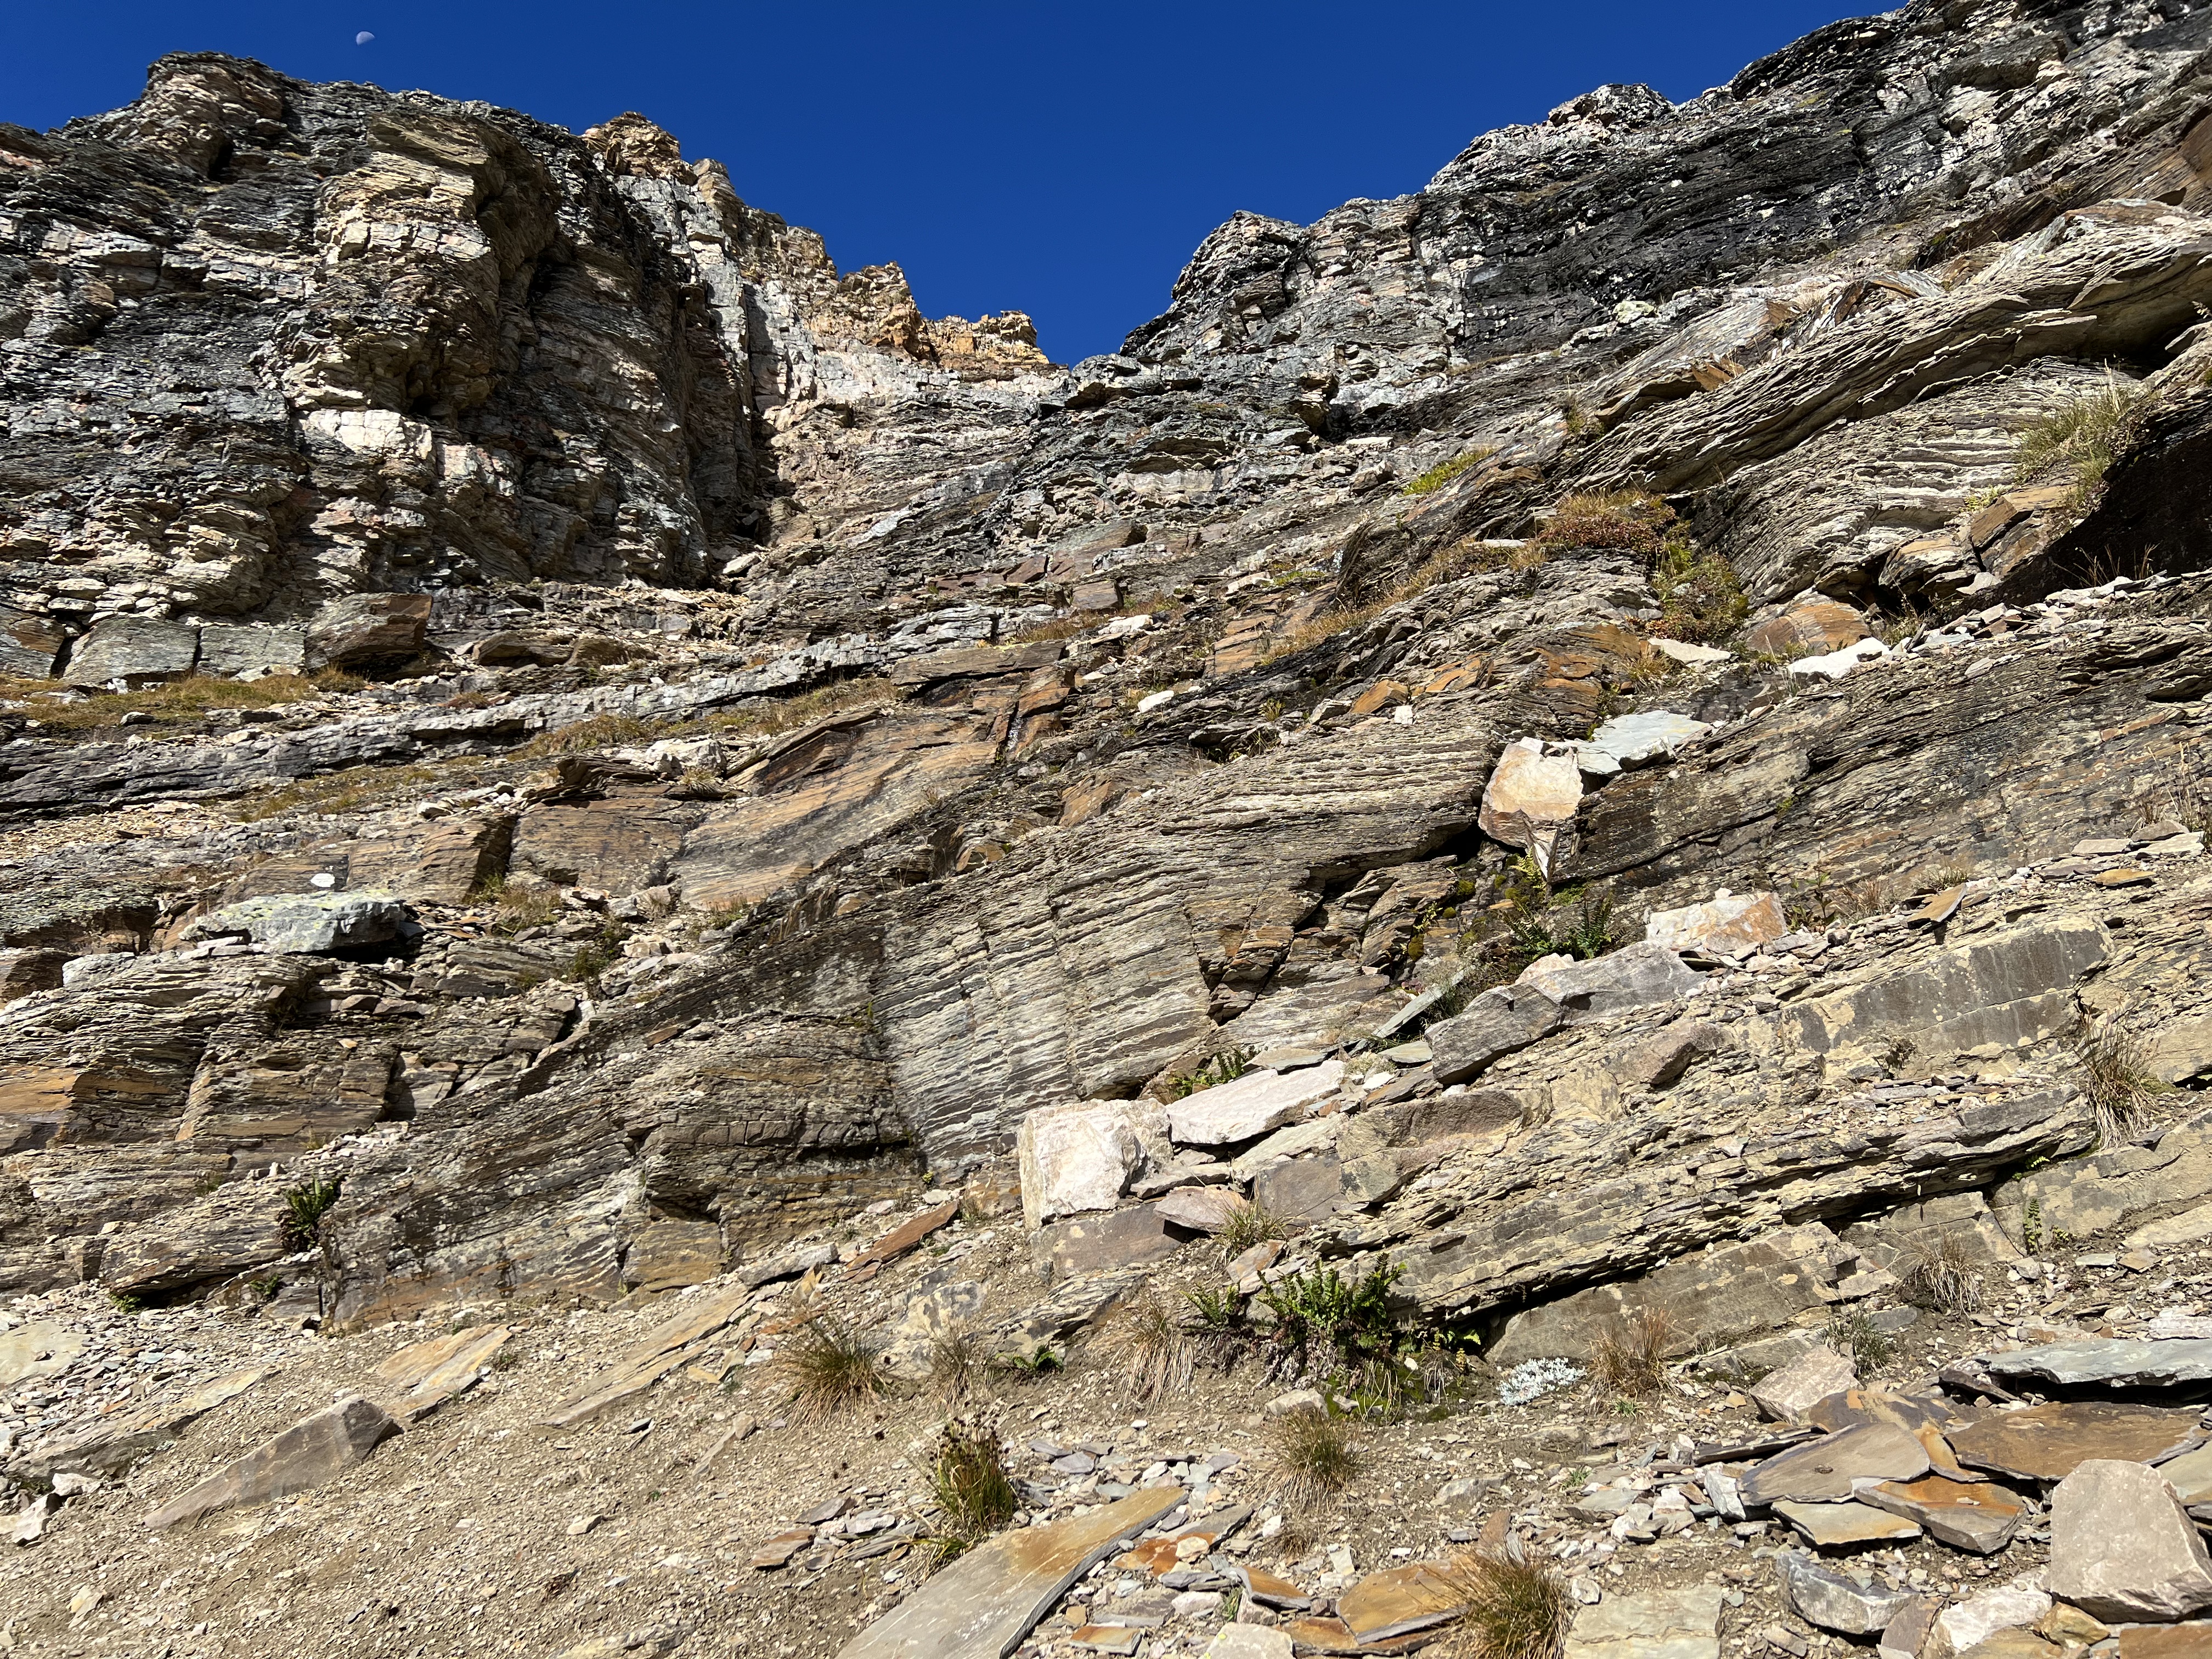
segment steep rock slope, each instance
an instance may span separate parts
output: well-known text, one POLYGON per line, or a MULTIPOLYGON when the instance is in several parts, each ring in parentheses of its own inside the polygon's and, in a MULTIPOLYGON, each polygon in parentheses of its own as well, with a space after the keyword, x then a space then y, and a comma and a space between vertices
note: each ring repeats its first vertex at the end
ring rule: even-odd
MULTIPOLYGON (((394 1322, 691 1291, 738 1319, 749 1287, 821 1268, 906 1365, 951 1316, 866 1291, 882 1265, 851 1231, 883 1205, 930 1229, 1000 1222, 1021 1246, 956 1302, 1006 1352, 1061 1346, 1133 1291, 1132 1273, 1203 1249, 1191 1218, 1234 1195, 1296 1232, 1287 1264, 1396 1274, 1405 1317, 1467 1331, 1519 1360, 1588 1358, 1595 1298, 1694 1279, 1685 1308, 1753 1264, 1820 1262, 1752 1316, 1732 1304, 1693 1334, 1710 1346, 1760 1334, 1855 1289, 1873 1307, 1898 1282, 1836 1238, 1918 1224, 1923 1206, 1997 1237, 2028 1201, 2133 1227, 2212 1194, 2184 1176, 2103 1206, 2212 1071, 2203 878, 2212 428, 2212 13, 2166 7, 1917 4, 1814 35, 1676 107, 1638 86, 1476 140, 1424 190, 1306 227, 1239 215, 1200 246, 1166 311, 1091 362, 1046 364, 1020 315, 924 319, 893 267, 840 274, 811 234, 745 205, 714 164, 635 115, 575 137, 507 112, 356 86, 312 87, 233 59, 155 64, 146 96, 48 135, 0 127, 0 1289, 234 1309, 345 1341, 394 1322)), ((4 1425, 40 1457, 76 1428, 27 1404, 4 1425)), ((765 1355, 784 1316, 757 1288, 743 1318, 765 1355)))

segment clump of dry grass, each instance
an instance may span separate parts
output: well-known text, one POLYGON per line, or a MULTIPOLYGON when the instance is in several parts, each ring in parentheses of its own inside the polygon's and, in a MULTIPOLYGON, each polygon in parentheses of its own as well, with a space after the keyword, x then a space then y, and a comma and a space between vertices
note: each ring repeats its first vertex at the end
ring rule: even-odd
POLYGON ((828 1422, 848 1408, 880 1398, 889 1392, 890 1380, 878 1364, 876 1345, 823 1312, 813 1316, 778 1352, 774 1365, 790 1388, 788 1411, 793 1422, 807 1425, 828 1422))
POLYGON ((2108 471, 2119 442, 2122 426, 2133 401, 2132 388, 2124 390, 2118 379, 2110 379, 2105 389, 2069 404, 2039 421, 2022 436, 2015 456, 2014 481, 2022 483, 2052 473, 2067 483, 2069 495, 2061 509, 2062 516, 2073 517, 2108 471))
POLYGON ((1356 1476, 1363 1464, 1360 1451, 1345 1420, 1310 1407, 1285 1413, 1274 1420, 1273 1433, 1273 1482, 1284 1503, 1295 1507, 1311 1507, 1344 1490, 1356 1476))
POLYGON ((955 1327, 932 1340, 927 1383, 933 1397, 949 1410, 957 1410, 981 1391, 989 1358, 988 1345, 981 1333, 966 1327, 955 1327))
POLYGON ((0 676, 0 700, 30 702, 33 714, 46 729, 83 732, 118 726, 125 714, 144 714, 156 725, 192 722, 216 711, 272 708, 361 688, 366 683, 329 669, 312 675, 274 674, 248 682, 195 674, 139 690, 121 692, 94 690, 81 700, 64 700, 52 696, 63 689, 57 682, 0 676))
POLYGON ((2154 1097, 2166 1088, 2151 1068, 2138 1036, 2109 1022, 2100 1030, 2087 1035, 2076 1052, 2082 1075, 2082 1084, 2094 1118, 2100 1146, 2110 1147, 2125 1141, 2144 1128, 2152 1117, 2154 1097))
POLYGON ((1563 499, 1532 538, 1536 544, 1554 549, 1587 550, 1623 550, 1647 561, 1656 559, 1666 542, 1668 528, 1676 518, 1673 509, 1657 497, 1643 492, 1625 491, 1605 494, 1571 495, 1563 499))
POLYGON ((1263 1206, 1247 1200, 1231 1210, 1216 1237, 1225 1258, 1233 1260, 1262 1242, 1288 1239, 1291 1231, 1287 1221, 1263 1206))
POLYGON ((1452 1659, 1554 1659, 1562 1644, 1571 1620, 1571 1601, 1565 1579, 1552 1569, 1539 1563, 1470 1552, 1456 1555, 1439 1573, 1440 1590, 1464 1607, 1453 1628, 1452 1659))
POLYGON ((1120 1361, 1139 1399, 1149 1404, 1188 1386, 1193 1376, 1196 1348, 1177 1311, 1149 1284, 1124 1307, 1104 1346, 1120 1361))
POLYGON ((1593 1348, 1592 1363, 1593 1374, 1604 1387, 1620 1395, 1638 1399, 1658 1392, 1665 1386, 1668 1352, 1679 1339, 1680 1327, 1672 1312, 1662 1307, 1647 1307, 1626 1315, 1601 1333, 1593 1348))
POLYGON ((1972 1313, 1981 1306, 1982 1289, 1970 1245, 1957 1233, 1938 1231, 1923 1238, 1909 1255, 1899 1277, 1899 1294, 1912 1306, 1948 1314, 1972 1313))
POLYGON ((889 679, 878 677, 862 677, 844 680, 757 708, 741 708, 708 716, 698 724, 702 732, 737 736, 772 735, 799 728, 834 714, 889 706, 899 701, 902 693, 889 679))
POLYGON ((522 759, 538 759, 638 744, 665 734, 661 725, 634 715, 605 712, 542 732, 522 745, 515 753, 522 759))
POLYGON ((410 798, 470 787, 471 775, 483 771, 489 763, 482 757, 458 756, 402 768, 367 765, 353 767, 322 777, 305 778, 272 790, 240 798, 228 808, 233 818, 250 823, 295 813, 332 815, 396 805, 410 798))

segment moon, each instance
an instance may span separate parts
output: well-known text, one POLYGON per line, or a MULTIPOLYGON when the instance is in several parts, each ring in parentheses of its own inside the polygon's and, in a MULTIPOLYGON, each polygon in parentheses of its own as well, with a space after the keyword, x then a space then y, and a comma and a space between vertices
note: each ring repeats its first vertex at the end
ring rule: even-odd
POLYGON ((355 35, 355 44, 358 46, 365 46, 372 42, 375 37, 373 33, 363 29, 355 35))

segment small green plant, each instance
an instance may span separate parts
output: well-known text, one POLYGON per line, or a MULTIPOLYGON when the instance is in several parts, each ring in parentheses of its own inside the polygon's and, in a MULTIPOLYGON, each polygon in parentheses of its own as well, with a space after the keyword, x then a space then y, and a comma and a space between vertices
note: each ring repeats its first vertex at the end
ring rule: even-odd
POLYGON ((1440 1597, 1463 1608, 1455 1625, 1455 1659, 1554 1659, 1565 1639, 1573 1606, 1566 1580, 1547 1565, 1504 1555, 1470 1553, 1456 1555, 1441 1574, 1440 1597))
POLYGON ((1163 1087, 1170 1099, 1179 1099, 1242 1077, 1249 1070, 1250 1050, 1237 1047, 1213 1055, 1194 1073, 1171 1074, 1163 1087))
POLYGON ((994 1355, 990 1362, 991 1369, 1031 1380, 1036 1380, 1065 1368, 1065 1354, 1048 1346, 1040 1346, 1030 1351, 1012 1350, 994 1355))
POLYGON ((1850 1355, 1861 1376, 1869 1376, 1888 1362, 1893 1352, 1893 1343, 1864 1308, 1837 1309, 1831 1313, 1826 1329, 1827 1345, 1837 1352, 1850 1355))
POLYGON ((573 982, 595 987, 606 969, 623 958, 622 945, 629 932, 621 923, 610 921, 597 935, 583 942, 564 964, 561 977, 573 982))
POLYGON ((2089 1100, 2100 1148, 2118 1146, 2140 1132, 2152 1118, 2154 1099, 2167 1087, 2150 1067, 2137 1036, 2109 1021, 2099 1030, 2084 1036, 2076 1050, 2084 1091, 2089 1100))
POLYGON ((2022 1245, 2025 1254, 2031 1257, 2038 1256, 2043 1238, 2043 1218, 2039 1200, 2031 1197, 2026 1202, 2023 1212, 2022 1226, 2022 1245))
POLYGON ((1495 447, 1474 448, 1429 469, 1404 486, 1401 494, 1417 497, 1435 492, 1464 473, 1497 453, 1495 447))
POLYGON ((1601 1330, 1592 1349, 1592 1374, 1606 1389, 1632 1399, 1657 1394, 1665 1385, 1668 1355, 1679 1340, 1680 1327, 1672 1311, 1662 1306, 1650 1306, 1626 1315, 1601 1330))
POLYGON ((1196 1350, 1176 1310, 1148 1284, 1125 1305, 1107 1340, 1107 1348, 1120 1362, 1139 1400, 1149 1404, 1189 1386, 1194 1370, 1196 1350))
POLYGON ((815 1425, 830 1420, 848 1408, 878 1399, 889 1393, 889 1378, 878 1365, 875 1345, 822 1311, 808 1320, 775 1356, 775 1366, 789 1387, 788 1411, 793 1422, 815 1425))
POLYGON ((308 1249, 318 1241, 323 1219, 339 1194, 337 1182, 316 1179, 304 1185, 289 1189, 284 1195, 286 1211, 283 1227, 286 1241, 295 1251, 308 1249))
POLYGON ((1307 1406, 1287 1413, 1274 1420, 1273 1440, 1273 1482, 1284 1503, 1294 1507, 1308 1509, 1334 1495, 1347 1486, 1361 1468, 1361 1454, 1346 1420, 1307 1406))
POLYGON ((1389 1290, 1407 1271, 1401 1265, 1375 1267, 1357 1280, 1345 1279, 1333 1266, 1295 1274, 1260 1291, 1260 1300, 1274 1316, 1272 1337, 1278 1353, 1277 1370, 1284 1376, 1346 1373, 1359 1382, 1395 1382, 1395 1358, 1409 1340, 1389 1304, 1389 1290))
POLYGON ((137 1293, 126 1291, 110 1291, 108 1294, 111 1304, 118 1311, 126 1314, 135 1314, 144 1310, 149 1304, 143 1297, 137 1293))
POLYGON ((1224 1257, 1231 1261, 1264 1242, 1286 1239, 1289 1236, 1288 1221, 1256 1202, 1245 1201, 1230 1211, 1217 1236, 1224 1257))
POLYGON ((1018 1507, 1017 1495, 1006 1468, 999 1425, 994 1418, 952 1419, 940 1429, 927 1471, 933 1498, 947 1518, 949 1534, 954 1538, 971 1542, 1006 1524, 1018 1507))
POLYGON ((1912 1306, 1948 1314, 1971 1313, 1981 1307, 1982 1288, 1971 1248, 1960 1234, 1938 1230, 1923 1238, 1910 1252, 1899 1277, 1899 1294, 1912 1306))
POLYGON ((1203 1286, 1183 1292, 1190 1311, 1189 1326, 1194 1353, 1220 1372, 1229 1372, 1254 1345, 1258 1336, 1247 1317, 1243 1300, 1232 1285, 1203 1286))

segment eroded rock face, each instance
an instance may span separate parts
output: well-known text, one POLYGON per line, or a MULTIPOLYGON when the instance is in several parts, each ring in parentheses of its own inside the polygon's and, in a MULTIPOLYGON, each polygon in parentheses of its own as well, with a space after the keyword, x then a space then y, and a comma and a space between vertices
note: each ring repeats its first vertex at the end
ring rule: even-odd
MULTIPOLYGON (((291 79, 204 54, 163 59, 137 103, 47 135, 1 131, 7 424, 0 442, 0 665, 63 687, 149 686, 131 727, 81 724, 113 704, 10 697, 0 812, 81 822, 17 855, 0 907, 0 1279, 201 1292, 291 1246, 271 1198, 313 1177, 340 1186, 318 1242, 338 1322, 397 1317, 477 1294, 614 1295, 696 1284, 912 1182, 999 1167, 1029 1123, 1089 1102, 1166 1127, 1033 1152, 1038 1258, 1078 1273, 1176 1244, 1161 1194, 1200 1185, 1279 1201, 1322 1255, 1405 1266, 1401 1293, 1430 1315, 1510 1315, 1579 1291, 1548 1340, 1577 1342, 1668 1273, 1729 1340, 1757 1340, 1805 1307, 1730 1291, 1737 1255, 2084 1150, 2094 1130, 2069 1057, 2084 1012, 2156 1027, 2160 1075, 2202 1071, 2191 838, 2191 708, 2212 685, 2192 458, 2206 425, 2203 13, 2142 21, 1929 7, 1823 31, 1687 105, 1616 87, 1474 143, 1419 193, 1291 227, 1241 215, 1215 234, 1124 352, 1060 370, 1021 318, 926 319, 895 266, 841 274, 817 237, 744 204, 726 172, 635 114, 574 136, 507 111, 291 79), (1678 535, 1734 562, 1745 625, 1686 618, 1657 512, 1571 543, 1565 498, 1654 484, 1678 535), (2105 484, 2015 475, 2030 428, 2099 398, 2124 404, 2105 484), (1297 1053, 1279 1076, 1165 1097, 1236 1050, 1297 1053), (200 712, 187 673, 285 687, 200 712), (2148 583, 2077 585, 2127 537, 2148 583), (1923 1087, 1906 1121, 1881 1080, 1923 1087)), ((2100 1159, 2077 1188, 2030 1170, 1999 1211, 2149 1212, 2212 1188, 2182 1144, 2100 1159)), ((1807 1284, 1867 1287, 1896 1263, 1837 1246, 1807 1284)))

